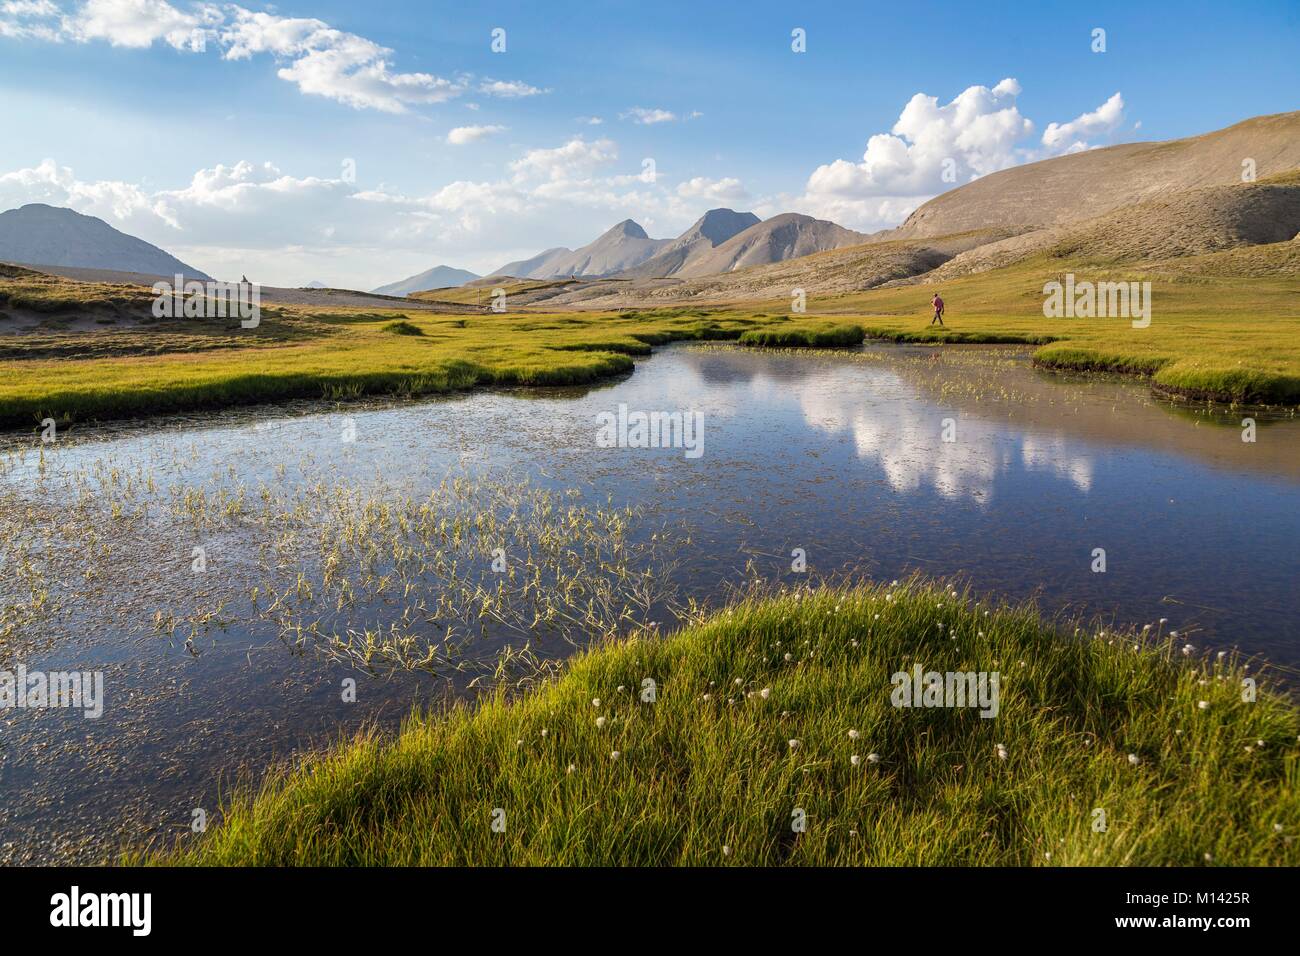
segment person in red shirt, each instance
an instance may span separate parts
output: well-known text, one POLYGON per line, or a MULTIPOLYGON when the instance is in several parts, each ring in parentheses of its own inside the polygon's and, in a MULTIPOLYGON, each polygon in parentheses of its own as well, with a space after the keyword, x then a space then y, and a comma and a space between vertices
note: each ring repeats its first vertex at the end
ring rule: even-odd
POLYGON ((943 300, 936 291, 931 302, 934 309, 934 316, 930 324, 932 325, 937 322, 940 326, 944 326, 942 318, 945 306, 943 300))

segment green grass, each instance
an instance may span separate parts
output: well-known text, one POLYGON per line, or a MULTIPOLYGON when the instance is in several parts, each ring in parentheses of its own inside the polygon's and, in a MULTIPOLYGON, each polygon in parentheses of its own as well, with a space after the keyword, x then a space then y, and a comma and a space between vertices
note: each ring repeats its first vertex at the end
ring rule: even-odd
POLYGON ((1033 359, 1044 367, 1148 376, 1157 391, 1223 402, 1300 405, 1300 243, 1289 242, 1155 263, 1127 264, 1055 259, 1044 255, 1013 266, 930 285, 915 285, 810 299, 809 310, 854 316, 870 337, 933 343, 1026 343, 1040 346, 1033 359), (1042 313, 1044 283, 1072 271, 1079 281, 1151 281, 1152 311, 1150 327, 1135 330, 1125 318, 1047 318, 1042 313), (929 299, 938 290, 944 299, 946 329, 930 326, 929 299))
POLYGON ((165 851, 127 857, 129 862, 214 865, 822 865, 1096 865, 1299 864, 1298 711, 1262 683, 1257 701, 1242 702, 1240 661, 1181 654, 1166 636, 1057 631, 1026 607, 992 608, 916 580, 897 588, 836 587, 748 598, 666 639, 651 637, 606 643, 576 657, 560 676, 512 699, 502 692, 440 714, 414 716, 395 739, 370 734, 313 757, 230 800, 220 824, 165 851), (892 707, 890 675, 919 663, 928 671, 998 671, 1002 676, 999 715, 986 720, 970 709, 892 707), (642 702, 645 679, 656 682, 657 701, 642 702), (804 833, 791 829, 796 810, 807 815, 804 833), (504 833, 491 828, 496 807, 504 811, 504 833))
POLYGON ((740 335, 738 344, 780 348, 812 348, 841 347, 861 344, 864 338, 864 330, 856 325, 824 325, 788 328, 781 326, 771 326, 748 330, 740 335))
MULTIPOLYGON (((1300 405, 1300 243, 1290 242, 1156 263, 1124 264, 1054 259, 1046 255, 1006 268, 931 285, 902 286, 811 298, 807 314, 790 315, 787 301, 703 310, 689 307, 614 312, 411 314, 398 309, 359 313, 338 309, 267 308, 257 329, 191 321, 74 331, 52 328, 6 337, 0 348, 0 428, 33 427, 46 416, 64 421, 131 417, 291 399, 387 394, 414 395, 501 385, 584 385, 628 370, 655 346, 682 340, 735 340, 746 345, 777 347, 847 346, 869 337, 933 343, 1024 343, 1038 346, 1033 361, 1044 367, 1141 375, 1161 392, 1223 402, 1300 405), (1125 318, 1044 318, 1042 285, 1070 271, 1081 281, 1151 281, 1151 326, 1135 330, 1125 318), (948 303, 945 329, 929 326, 929 298, 937 288, 948 303)), ((13 275, 0 272, 0 303, 27 302, 30 315, 54 307, 93 314, 98 300, 113 315, 138 313, 143 300, 127 286, 97 287, 10 269, 13 275)), ((438 296, 477 308, 491 289, 438 290, 438 296)))
MULTIPOLYGON (((489 386, 588 384, 633 369, 632 356, 649 354, 653 346, 675 341, 733 339, 772 320, 736 311, 708 317, 672 310, 625 318, 609 313, 542 314, 516 313, 458 316, 382 312, 362 314, 329 310, 308 311, 284 308, 247 333, 236 327, 214 321, 205 337, 201 321, 166 323, 129 330, 98 329, 62 335, 13 336, 0 351, 0 427, 33 427, 46 416, 62 421, 126 418, 292 399, 344 398, 380 394, 418 395, 489 386)), ((801 317, 784 323, 816 329, 815 339, 832 338, 826 318, 801 317)))

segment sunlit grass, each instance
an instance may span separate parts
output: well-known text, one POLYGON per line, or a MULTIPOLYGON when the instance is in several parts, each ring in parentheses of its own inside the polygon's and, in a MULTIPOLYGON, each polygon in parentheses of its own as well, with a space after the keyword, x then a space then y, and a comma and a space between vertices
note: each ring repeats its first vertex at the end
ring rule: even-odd
MULTIPOLYGON (((258 337, 249 338, 250 349, 227 348, 156 355, 120 355, 109 358, 26 358, 0 363, 0 427, 34 427, 43 417, 77 421, 131 417, 294 399, 347 398, 379 394, 414 395, 433 394, 484 386, 589 384, 633 368, 632 356, 648 354, 653 346, 679 340, 733 339, 768 320, 741 313, 703 318, 672 311, 628 317, 600 312, 568 315, 499 314, 460 316, 394 313, 369 315, 290 312, 286 319, 265 319, 255 332, 263 337, 274 332, 279 321, 293 322, 298 338, 271 346, 258 337), (314 322, 321 332, 313 337, 300 334, 314 322)), ((823 331, 834 324, 822 318, 797 318, 791 324, 823 331)), ((82 333, 88 349, 111 332, 82 333)), ((151 333, 164 339, 170 332, 162 327, 151 333)))
MULTIPOLYGON (((222 327, 206 334, 194 322, 13 337, 0 352, 0 427, 32 428, 46 416, 64 421, 147 416, 179 411, 293 399, 346 398, 378 394, 423 395, 487 386, 589 384, 632 369, 633 359, 671 341, 728 340, 771 347, 850 346, 865 336, 935 343, 1025 343, 1039 346, 1033 360, 1046 367, 1141 374, 1165 392, 1228 403, 1300 404, 1300 304, 1295 291, 1300 271, 1300 246, 1293 242, 1157 263, 1123 265, 1038 257, 1017 265, 933 285, 911 285, 809 299, 807 313, 789 313, 789 300, 708 310, 695 307, 616 312, 431 314, 418 312, 274 309, 245 337, 222 327), (1043 284, 1069 272, 1081 281, 1151 281, 1151 326, 1135 329, 1128 318, 1045 318, 1043 284), (929 296, 938 289, 947 301, 946 328, 929 325, 929 296)), ((483 288, 458 292, 467 308, 482 308, 483 288)))
POLYGON ((577 657, 560 677, 514 699, 504 693, 439 714, 414 716, 395 740, 371 734, 315 756, 231 799, 217 828, 139 862, 215 865, 727 865, 1105 865, 1288 864, 1300 863, 1296 709, 1262 685, 1256 701, 1243 702, 1244 663, 1181 648, 1158 628, 1141 634, 1048 627, 1030 608, 992 608, 941 586, 910 582, 897 587, 835 587, 747 597, 668 638, 643 637, 601 644, 577 657), (974 709, 892 707, 890 675, 916 665, 932 670, 998 671, 1002 679, 999 715, 985 720, 974 709), (808 824, 801 833, 791 826, 801 810, 808 824))
POLYGON ((906 286, 810 300, 809 310, 846 314, 864 326, 869 336, 905 341, 967 343, 1022 342, 1041 346, 1033 356, 1040 365, 1089 371, 1109 371, 1149 376, 1157 388, 1173 393, 1219 401, 1300 404, 1300 243, 1290 242, 1160 263, 1123 265, 1052 259, 1042 256, 1014 266, 934 284, 906 286), (1128 318, 1048 318, 1043 316, 1043 285, 1072 271, 1078 281, 1151 281, 1152 318, 1148 328, 1133 328, 1128 318), (929 297, 938 290, 946 301, 945 328, 930 325, 929 297))

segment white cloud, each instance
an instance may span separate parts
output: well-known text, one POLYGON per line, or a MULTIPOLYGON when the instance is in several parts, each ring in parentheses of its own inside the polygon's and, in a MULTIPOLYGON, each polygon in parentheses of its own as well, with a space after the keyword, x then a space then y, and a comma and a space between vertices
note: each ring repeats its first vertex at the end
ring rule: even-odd
POLYGON ((463 145, 475 142, 497 133, 505 131, 508 127, 497 125, 480 125, 476 126, 457 127, 450 130, 447 136, 448 142, 453 145, 463 145))
POLYGON ((529 97, 550 92, 548 90, 535 87, 519 81, 504 81, 487 79, 483 81, 477 89, 484 94, 508 99, 529 97))
POLYGON ((583 124, 595 126, 602 125, 604 121, 601 117, 595 116, 588 116, 586 117, 578 117, 576 121, 583 124))
POLYGON ((945 169, 960 183, 1017 163, 1016 144, 1033 132, 1033 123, 1021 115, 1013 100, 1013 91, 1020 87, 1008 78, 992 89, 984 86, 971 86, 942 107, 937 98, 917 92, 906 105, 890 133, 871 136, 861 162, 854 164, 840 160, 815 170, 810 179, 809 190, 833 195, 870 196, 918 194, 943 190, 945 169))
POLYGON ((539 178, 554 182, 570 182, 590 177, 596 168, 607 165, 618 158, 617 144, 606 138, 589 142, 578 136, 561 146, 554 148, 538 148, 529 150, 518 160, 511 163, 510 168, 516 181, 539 178))
POLYGON ((1076 151, 1088 148, 1087 139, 1111 133, 1117 129, 1123 121, 1124 102, 1121 93, 1117 92, 1095 110, 1085 113, 1073 120, 1062 124, 1050 123, 1043 134, 1042 141, 1044 146, 1053 151, 1076 151))
POLYGON ((0 36, 15 39, 36 39, 51 42, 60 42, 63 38, 57 25, 52 22, 60 15, 60 10, 49 0, 5 0, 0 6, 0 36))
POLYGON ((673 112, 662 109, 649 109, 641 107, 634 107, 624 113, 620 114, 621 118, 632 118, 637 124, 648 125, 673 121, 677 118, 673 112))
POLYGON ((937 97, 918 92, 907 102, 890 132, 871 135, 860 163, 839 159, 817 167, 809 177, 802 197, 776 197, 776 201, 857 229, 876 229, 898 224, 913 209, 935 195, 992 172, 1068 150, 1089 148, 1084 139, 1114 132, 1122 118, 1123 100, 1117 93, 1100 108, 1066 124, 1050 123, 1040 145, 1033 144, 1034 123, 1020 112, 1015 100, 1023 89, 1016 79, 1007 77, 990 88, 976 84, 941 106, 937 97))
POLYGON ((161 40, 177 49, 194 48, 196 35, 202 36, 206 30, 219 22, 221 15, 214 7, 201 7, 193 13, 182 12, 163 0, 87 0, 75 14, 62 18, 63 30, 76 42, 103 40, 117 47, 146 48, 161 40))
POLYGON ((612 140, 575 137, 557 147, 526 150, 499 180, 458 180, 414 196, 381 187, 366 188, 343 178, 296 177, 267 162, 240 161, 203 168, 177 188, 152 189, 126 182, 82 180, 52 159, 30 168, 0 173, 0 210, 34 201, 69 207, 104 219, 116 228, 154 243, 218 278, 244 274, 268 284, 296 285, 315 278, 340 287, 368 288, 422 271, 439 260, 485 273, 512 259, 529 257, 545 247, 583 244, 623 218, 636 218, 653 236, 677 235, 708 208, 744 194, 738 180, 697 178, 678 185, 662 175, 649 182, 639 170, 620 170, 618 146, 612 140))
MULTIPOLYGON (((103 41, 118 47, 145 49, 160 41, 178 50, 202 51, 211 42, 222 48, 222 58, 231 62, 265 54, 280 62, 277 77, 295 84, 303 94, 322 96, 356 108, 404 114, 410 107, 444 102, 468 90, 470 77, 450 79, 423 72, 396 72, 389 66, 394 51, 355 34, 337 30, 319 19, 283 17, 272 13, 256 12, 234 4, 191 3, 183 9, 164 0, 86 0, 69 15, 47 0, 6 0, 0 7, 0 36, 58 42, 65 39, 77 42, 103 41)), ((484 80, 478 88, 489 95, 511 98, 533 96, 547 91, 517 81, 484 80)))
POLYGON ((134 185, 118 181, 80 182, 71 168, 59 166, 53 159, 46 159, 36 166, 0 174, 0 209, 6 209, 33 202, 70 207, 84 213, 114 220, 122 224, 159 223, 175 228, 177 224, 167 205, 134 185))
POLYGON ((52 17, 58 14, 58 8, 49 0, 5 0, 0 6, 0 14, 17 17, 52 17))

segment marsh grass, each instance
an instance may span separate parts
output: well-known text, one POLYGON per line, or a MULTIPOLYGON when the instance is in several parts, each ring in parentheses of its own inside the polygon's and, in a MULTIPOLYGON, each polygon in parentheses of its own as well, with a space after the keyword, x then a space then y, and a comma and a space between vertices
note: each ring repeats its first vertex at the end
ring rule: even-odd
MULTIPOLYGON (((169 472, 141 462, 126 466, 102 459, 46 478, 41 457, 30 485, 0 485, 0 658, 11 660, 91 618, 172 642, 197 656, 231 626, 281 643, 294 654, 313 653, 371 673, 414 670, 474 677, 526 674, 597 635, 641 629, 675 607, 674 557, 691 539, 681 528, 631 507, 583 498, 577 490, 540 487, 523 475, 462 473, 417 491, 383 482, 347 480, 298 460, 299 482, 249 481, 230 471, 201 480, 170 480, 169 472), (238 563, 193 583, 190 543, 207 542, 214 555, 245 554, 238 563), (152 580, 170 582, 146 599, 138 578, 144 567, 152 580), (154 562, 141 565, 140 553, 154 555, 154 562)), ((0 456, 0 476, 19 460, 0 456)))
POLYGON ((633 370, 633 356, 648 355, 654 346, 676 341, 734 339, 757 322, 750 315, 730 314, 707 320, 671 310, 656 318, 619 324, 602 312, 543 318, 529 314, 476 315, 469 318, 396 313, 303 312, 285 308, 283 318, 264 322, 240 343, 228 335, 187 339, 168 329, 142 329, 129 333, 102 329, 77 333, 77 338, 33 343, 18 360, 1 363, 6 375, 0 385, 0 427, 31 428, 47 416, 61 422, 121 419, 297 399, 346 399, 372 395, 428 395, 481 387, 586 385, 633 370))
POLYGON ((128 862, 195 865, 1163 865, 1300 863, 1296 709, 1263 685, 1256 702, 1242 702, 1243 661, 1180 655, 1167 635, 1084 630, 1045 623, 1031 607, 991 607, 941 585, 910 581, 896 587, 844 586, 749 595, 665 639, 641 636, 603 642, 575 658, 561 675, 518 697, 499 692, 441 713, 413 715, 396 739, 368 733, 230 796, 220 826, 162 851, 129 854, 128 862), (1002 673, 1001 712, 992 720, 967 709, 899 709, 890 705, 890 675, 917 663, 929 670, 988 670, 1002 673), (796 808, 807 813, 806 833, 791 830, 796 808), (641 700, 645 679, 656 681, 657 701, 641 700), (504 833, 491 828, 496 807, 505 811, 504 833), (1097 808, 1105 811, 1105 832, 1094 829, 1097 808))
MULTIPOLYGON (((138 417, 190 410, 300 399, 347 399, 380 394, 415 396, 475 388, 519 385, 584 386, 632 370, 634 359, 672 341, 734 341, 750 346, 788 348, 844 347, 868 337, 933 344, 1016 343, 1040 346, 1032 359, 1041 367, 1142 376, 1164 394, 1237 404, 1300 405, 1300 316, 1293 296, 1300 254, 1291 242, 1164 262, 1119 264, 1042 256, 1008 267, 927 286, 906 285, 810 299, 808 313, 791 315, 785 302, 758 312, 756 304, 631 310, 616 312, 443 314, 286 308, 265 312, 260 327, 248 334, 219 327, 159 326, 62 331, 57 326, 11 338, 0 351, 0 427, 32 428, 46 416, 62 422, 138 417), (1070 271, 1093 281, 1152 281, 1153 313, 1150 328, 1134 330, 1127 319, 1051 319, 1042 317, 1043 283, 1070 271), (928 327, 928 297, 938 287, 949 302, 948 328, 928 327)), ((60 304, 94 312, 97 294, 109 310, 128 287, 98 290, 81 282, 57 284, 77 287, 78 302, 60 304)), ((12 296, 31 295, 32 276, 0 276, 0 288, 12 296)), ((440 290, 470 312, 486 290, 440 290)))
POLYGON ((796 327, 774 326, 747 330, 740 335, 738 344, 778 348, 820 348, 843 347, 861 344, 864 338, 864 330, 857 325, 824 323, 813 327, 796 327))

